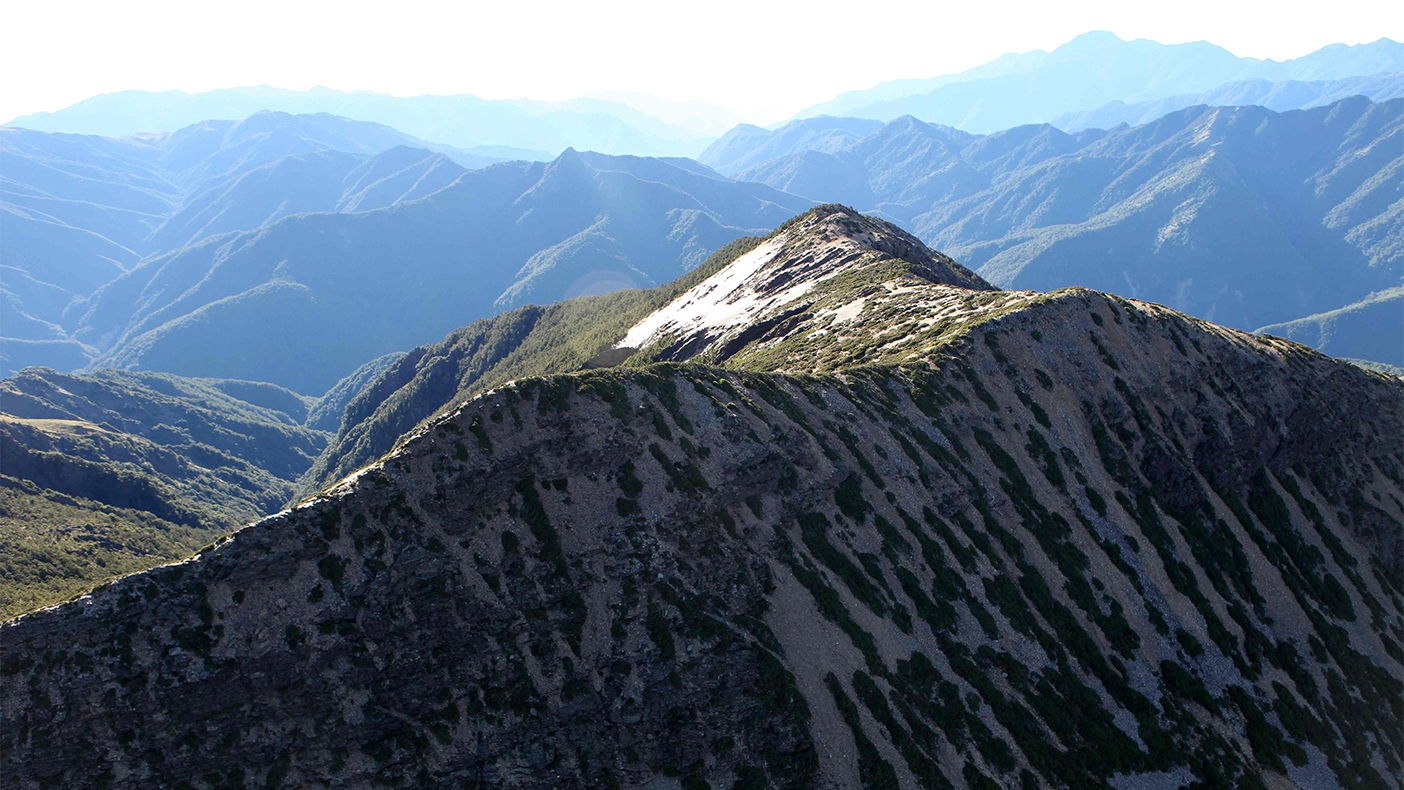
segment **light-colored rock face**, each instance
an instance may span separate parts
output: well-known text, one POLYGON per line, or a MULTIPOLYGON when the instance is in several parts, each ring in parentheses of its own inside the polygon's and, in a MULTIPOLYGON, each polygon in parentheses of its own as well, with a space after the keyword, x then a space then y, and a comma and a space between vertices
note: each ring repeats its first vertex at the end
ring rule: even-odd
POLYGON ((813 286, 814 279, 790 283, 778 291, 761 295, 760 288, 771 281, 774 274, 771 265, 783 247, 779 240, 769 240, 762 244, 631 328, 616 348, 640 348, 657 342, 671 335, 688 335, 701 332, 721 333, 754 320, 762 310, 785 304, 801 296, 813 286))
MULTIPOLYGON (((884 339, 883 306, 907 298, 962 324, 903 351, 814 351, 813 360, 900 358, 901 364, 847 364, 821 376, 670 364, 523 380, 488 393, 405 439, 396 451, 307 505, 251 526, 193 561, 124 579, 74 603, 0 627, 0 785, 229 786, 865 788, 1144 786, 1173 776, 1246 787, 1398 784, 1404 599, 1399 556, 1404 494, 1399 438, 1404 386, 1283 342, 1216 328, 1160 308, 1089 292, 937 294, 956 290, 900 272, 807 307, 828 332, 884 339)), ((813 346, 797 332, 738 343, 729 359, 756 368, 761 356, 813 346)))
MULTIPOLYGON (((630 328, 617 347, 647 350, 659 359, 724 361, 737 343, 752 343, 757 329, 773 330, 775 324, 782 324, 780 336, 796 334, 794 319, 844 298, 862 300, 848 282, 838 287, 823 287, 836 277, 865 277, 888 284, 889 290, 900 289, 898 272, 904 272, 908 290, 924 286, 939 290, 942 296, 958 301, 993 289, 957 263, 929 250, 895 226, 860 215, 837 211, 807 214, 630 328)), ((854 309, 850 306, 831 308, 835 319, 854 309)))

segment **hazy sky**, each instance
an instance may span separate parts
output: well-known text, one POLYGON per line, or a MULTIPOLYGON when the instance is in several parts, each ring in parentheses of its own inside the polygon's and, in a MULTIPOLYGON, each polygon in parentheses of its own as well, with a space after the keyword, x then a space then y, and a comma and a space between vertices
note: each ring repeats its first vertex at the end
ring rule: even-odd
POLYGON ((756 123, 777 120, 838 93, 895 78, 932 76, 964 70, 1006 52, 1053 48, 1093 28, 1169 44, 1206 39, 1239 55, 1282 60, 1337 42, 1355 44, 1387 37, 1404 40, 1404 3, 1378 0, 1248 3, 1229 0, 1182 0, 1171 5, 1133 2, 894 2, 890 0, 645 2, 303 2, 299 0, 72 2, 1 0, 5 25, 0 37, 0 121, 29 112, 59 109, 89 96, 126 89, 198 91, 263 83, 299 90, 318 84, 402 95, 470 93, 485 98, 564 99, 596 91, 628 89, 675 99, 701 99, 726 104, 756 123))

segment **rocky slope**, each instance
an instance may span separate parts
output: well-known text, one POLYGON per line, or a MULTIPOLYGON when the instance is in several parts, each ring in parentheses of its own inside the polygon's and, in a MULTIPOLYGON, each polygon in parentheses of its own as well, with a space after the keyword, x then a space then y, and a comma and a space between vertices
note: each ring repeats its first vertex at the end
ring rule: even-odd
POLYGON ((372 787, 1180 787, 1393 787, 1404 775, 1399 719, 1404 606, 1400 553, 1404 386, 1286 341, 1227 330, 1157 306, 1076 288, 1049 294, 995 291, 884 223, 827 207, 805 215, 766 240, 770 288, 808 271, 810 288, 786 302, 751 299, 738 311, 710 311, 659 333, 711 284, 751 282, 726 266, 619 334, 644 339, 622 367, 506 383, 415 429, 393 452, 301 506, 253 525, 189 561, 123 579, 75 602, 0 626, 0 779, 8 786, 372 787))

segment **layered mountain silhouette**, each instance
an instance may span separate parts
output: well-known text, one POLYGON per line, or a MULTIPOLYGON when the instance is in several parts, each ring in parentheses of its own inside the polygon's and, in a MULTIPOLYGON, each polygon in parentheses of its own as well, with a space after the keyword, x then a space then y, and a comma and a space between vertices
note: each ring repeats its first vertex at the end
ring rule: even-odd
POLYGON ((63 317, 69 305, 148 258, 227 231, 255 229, 297 212, 367 210, 422 196, 450 182, 465 170, 503 159, 429 144, 381 125, 331 116, 301 116, 264 112, 237 122, 205 121, 170 134, 117 138, 44 133, 15 128, 0 128, 0 154, 4 163, 0 184, 0 251, 4 370, 11 373, 27 364, 80 367, 96 350, 71 340, 72 323, 63 317))
POLYGON ((223 233, 264 227, 290 215, 315 212, 348 212, 372 210, 427 196, 455 181, 466 170, 446 156, 417 148, 397 146, 371 157, 335 151, 288 155, 268 164, 224 180, 187 198, 177 212, 165 219, 147 240, 155 250, 168 252, 223 233))
POLYGON ((1146 39, 1124 41, 1108 32, 1089 32, 1052 51, 1010 54, 966 72, 923 80, 898 80, 860 91, 852 91, 796 114, 799 119, 822 115, 851 116, 890 121, 906 115, 976 133, 989 133, 1025 124, 1051 122, 1063 114, 1091 111, 1110 102, 1138 103, 1209 91, 1227 83, 1253 79, 1275 82, 1341 80, 1352 77, 1404 71, 1404 46, 1387 38, 1357 46, 1332 45, 1305 56, 1281 62, 1238 57, 1206 41, 1166 46, 1146 39))
MULTIPOLYGON (((631 174, 622 181, 663 184, 662 212, 599 183, 595 213, 584 216, 591 199, 567 190, 536 189, 548 166, 516 166, 515 186, 495 193, 486 175, 459 189, 542 207, 564 200, 565 223, 502 255, 465 311, 372 348, 347 350, 347 358, 295 385, 316 394, 371 357, 416 345, 470 319, 530 302, 666 281, 740 234, 769 227, 816 200, 840 200, 904 222, 1002 286, 1046 288, 1083 284, 1159 302, 1248 330, 1342 307, 1399 282, 1395 209, 1399 100, 1377 105, 1351 98, 1301 115, 1248 108, 1187 108, 1140 127, 1066 135, 1051 127, 1020 127, 983 138, 906 118, 884 125, 865 119, 812 117, 772 131, 737 126, 701 157, 720 172, 791 193, 749 193, 684 160, 594 159, 586 168, 631 174), (617 243, 617 236, 667 238, 660 248, 617 243), (685 213, 663 222, 656 215, 701 204, 709 220, 685 213)), ((455 149, 425 150, 422 142, 387 127, 333 117, 262 113, 239 122, 207 122, 170 134, 116 140, 5 129, 4 222, 1 368, 8 373, 36 363, 70 371, 91 364, 166 368, 191 375, 273 378, 247 355, 235 370, 222 367, 228 347, 193 368, 186 365, 202 333, 234 343, 225 330, 259 333, 258 321, 237 323, 273 304, 293 338, 313 329, 294 322, 310 296, 259 259, 324 219, 302 219, 265 239, 258 233, 206 247, 203 240, 314 212, 361 212, 428 199, 482 160, 455 149), (211 281, 191 293, 148 278, 172 265, 193 277, 238 249, 237 268, 251 261, 250 280, 234 292, 211 281)), ((390 267, 398 233, 414 232, 423 251, 450 237, 478 248, 457 230, 404 231, 420 211, 395 216, 366 251, 390 267)), ((481 203, 455 204, 481 213, 481 203)))
POLYGON ((1354 96, 1363 96, 1377 103, 1404 97, 1404 72, 1385 73, 1326 81, 1303 81, 1293 80, 1278 82, 1260 79, 1227 83, 1209 91, 1168 97, 1153 101, 1130 103, 1114 101, 1092 110, 1062 114, 1052 120, 1051 124, 1070 133, 1092 128, 1108 129, 1124 124, 1135 126, 1151 122, 1167 114, 1197 105, 1220 106, 1259 105, 1278 112, 1323 106, 1354 96))
MULTIPOLYGON (((0 127, 0 155, 6 157, 1 196, 9 212, 24 212, 41 221, 100 236, 117 262, 124 263, 189 242, 163 226, 176 216, 198 210, 212 188, 227 189, 238 180, 290 156, 330 159, 343 177, 375 156, 396 148, 420 149, 454 161, 459 171, 481 167, 507 159, 431 144, 381 125, 327 115, 294 115, 262 111, 239 121, 204 121, 169 134, 115 138, 38 132, 22 128, 0 127)), ((307 173, 285 173, 279 183, 269 183, 273 171, 262 173, 265 211, 276 213, 280 197, 297 206, 307 173)), ((26 225, 16 224, 8 235, 26 235, 26 225)), ((267 223, 258 222, 233 229, 246 229, 267 223)), ((334 210, 332 202, 315 210, 334 210)))
POLYGON ((856 141, 844 121, 824 117, 797 121, 769 136, 723 138, 702 158, 729 174, 820 200, 837 200, 893 217, 1001 287, 1047 289, 1080 284, 1162 303, 1181 311, 1247 330, 1345 306, 1401 280, 1399 178, 1404 158, 1404 100, 1375 104, 1358 96, 1312 110, 1278 113, 1259 107, 1190 107, 1141 126, 1067 134, 1050 125, 1025 126, 982 137, 904 117, 856 141), (789 152, 760 164, 748 165, 747 150, 789 152), (767 148, 768 140, 795 142, 767 148), (806 148, 819 140, 827 150, 806 148))
POLYGON ((884 126, 881 122, 869 119, 827 116, 820 116, 803 120, 793 121, 771 130, 748 124, 741 124, 734 127, 703 151, 697 160, 723 173, 733 175, 776 158, 803 151, 816 151, 829 154, 839 153, 884 126))
POLYGON ((1398 368, 1404 368, 1404 287, 1394 287, 1370 295, 1364 299, 1341 308, 1282 323, 1260 328, 1257 332, 1279 336, 1314 347, 1332 356, 1381 362, 1398 368))
MULTIPOLYGON (((1236 332, 1152 304, 1074 288, 1052 293, 1000 291, 886 222, 829 205, 725 251, 623 323, 599 311, 564 336, 593 336, 614 368, 505 381, 420 423, 387 454, 297 507, 250 526, 185 562, 122 578, 64 606, 27 615, 0 628, 0 776, 7 786, 326 785, 580 787, 1094 787, 1166 782, 1231 786, 1390 786, 1400 780, 1404 594, 1400 561, 1404 459, 1397 442, 1404 385, 1284 340, 1236 332)), ((528 356, 543 367, 559 347, 547 342, 528 356)))
POLYGON ((221 235, 142 262, 70 309, 74 339, 98 349, 95 365, 274 382, 305 394, 320 394, 368 359, 419 345, 471 320, 520 305, 665 282, 685 272, 737 237, 773 227, 814 202, 758 184, 733 182, 689 160, 614 157, 571 151, 549 163, 506 163, 466 173, 426 197, 408 201, 413 192, 398 193, 396 204, 370 212, 294 214, 259 230, 221 235))
POLYGON ((96 96, 55 112, 42 112, 11 119, 7 125, 46 131, 115 136, 172 131, 210 119, 239 119, 261 111, 307 114, 325 113, 384 124, 431 142, 461 148, 505 147, 519 150, 501 157, 505 159, 525 158, 519 149, 548 152, 540 158, 549 158, 569 147, 619 154, 674 156, 694 156, 713 137, 713 123, 669 123, 623 102, 600 98, 582 98, 564 102, 544 102, 528 100, 487 100, 468 95, 399 97, 369 92, 343 92, 320 87, 304 92, 259 86, 190 94, 180 91, 152 92, 134 90, 96 96))

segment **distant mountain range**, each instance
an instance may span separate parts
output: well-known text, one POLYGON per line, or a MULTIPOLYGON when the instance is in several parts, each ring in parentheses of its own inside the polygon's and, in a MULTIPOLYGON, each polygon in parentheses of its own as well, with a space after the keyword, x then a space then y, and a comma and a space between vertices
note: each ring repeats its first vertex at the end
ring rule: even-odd
POLYGON ((1381 291, 1342 308, 1260 328, 1258 332, 1284 337, 1313 347, 1332 356, 1380 362, 1398 368, 1404 368, 1404 285, 1381 291))
POLYGON ((42 131, 119 136, 175 130, 210 119, 240 119, 264 110, 301 114, 326 113, 388 125, 433 143, 467 148, 501 146, 542 151, 538 158, 548 159, 568 147, 616 154, 694 156, 720 132, 718 121, 696 117, 704 112, 725 119, 708 105, 668 102, 644 96, 646 106, 690 124, 669 123, 622 102, 601 98, 583 98, 562 102, 484 100, 470 95, 398 97, 368 92, 343 92, 324 88, 296 91, 260 86, 209 91, 204 93, 127 91, 93 97, 59 111, 35 113, 10 120, 7 125, 42 131))
POLYGON ((750 168, 780 157, 804 151, 814 151, 827 154, 837 154, 881 128, 883 123, 872 119, 828 116, 822 116, 811 119, 792 121, 771 131, 748 123, 734 127, 703 151, 698 160, 724 174, 738 174, 750 168))
POLYGON ((602 91, 589 94, 582 98, 602 100, 626 105, 666 123, 677 125, 711 137, 718 136, 743 120, 737 112, 714 102, 695 100, 672 100, 634 91, 602 91))
POLYGON ((382 125, 329 116, 262 112, 238 122, 210 121, 172 133, 116 139, 7 129, 0 131, 3 277, 0 281, 0 375, 34 364, 72 371, 95 365, 267 381, 316 396, 372 358, 416 346, 470 321, 531 303, 667 282, 739 236, 765 230, 817 202, 842 202, 900 222, 1002 287, 1046 289, 1083 284, 1148 299, 1249 331, 1331 311, 1400 284, 1401 99, 1376 105, 1357 97, 1305 112, 1276 113, 1262 108, 1186 108, 1139 127, 1065 133, 1049 125, 1021 127, 983 137, 906 118, 886 124, 869 119, 817 117, 770 130, 739 125, 707 149, 701 160, 619 157, 570 150, 551 163, 519 161, 471 171, 491 156, 423 141, 382 125))
MULTIPOLYGON (((1092 31, 1050 51, 1013 52, 966 71, 927 78, 890 80, 868 89, 851 91, 795 114, 794 119, 831 115, 890 121, 905 115, 977 133, 989 133, 1025 124, 1050 122, 1067 130, 1149 121, 1167 112, 1198 104, 1238 105, 1258 102, 1276 110, 1303 109, 1358 93, 1379 101, 1398 96, 1398 89, 1368 81, 1351 89, 1349 80, 1404 72, 1404 45, 1386 38, 1360 45, 1333 44, 1310 54, 1281 62, 1239 56, 1206 41, 1169 45, 1143 39, 1125 41, 1110 32, 1092 31)), ((12 118, 7 125, 42 131, 113 136, 172 131, 211 119, 237 120, 264 110, 301 114, 327 113, 387 125, 430 142, 468 149, 515 148, 534 154, 496 152, 502 158, 549 159, 567 147, 616 155, 696 156, 715 138, 742 120, 735 112, 713 102, 671 100, 631 91, 598 92, 565 101, 487 100, 469 94, 402 97, 365 91, 346 92, 323 87, 298 92, 264 85, 198 92, 133 90, 95 96, 54 112, 39 112, 12 118)))
POLYGON ((6 212, 6 264, 83 294, 141 258, 223 231, 258 227, 287 214, 313 210, 352 210, 395 201, 433 183, 446 183, 463 171, 502 161, 506 158, 431 144, 385 126, 326 115, 297 116, 262 111, 240 121, 205 121, 168 134, 116 138, 46 133, 0 126, 0 152, 5 167, 0 179, 0 208, 6 212), (248 215, 208 215, 211 203, 239 192, 251 200, 237 201, 248 215), (107 265, 76 263, 71 259, 84 249, 107 265), (370 159, 393 149, 400 150, 373 165, 370 159), (397 183, 404 186, 400 194, 387 194, 397 183))
POLYGON ((863 136, 863 123, 827 117, 798 120, 770 134, 752 127, 734 129, 703 153, 702 160, 724 173, 822 201, 838 201, 894 219, 1001 287, 1045 290, 1080 284, 1166 304, 1182 311, 1247 330, 1342 307, 1378 290, 1399 285, 1404 259, 1399 240, 1404 234, 1404 99, 1375 104, 1358 96, 1313 110, 1276 113, 1261 107, 1186 108, 1139 127, 1066 133, 1048 125, 1029 125, 982 137, 904 117, 863 136))
POLYGON ((72 339, 97 349, 96 365, 162 370, 190 376, 217 376, 273 382, 305 394, 320 394, 368 359, 418 345, 477 318, 529 302, 546 303, 570 296, 658 284, 680 275, 736 237, 772 227, 814 203, 762 185, 728 180, 691 161, 607 156, 570 150, 551 163, 514 162, 466 173, 429 196, 366 212, 296 214, 260 229, 219 235, 143 262, 64 311, 72 339))
POLYGON ((135 266, 140 261, 220 233, 258 228, 291 214, 304 212, 369 210, 425 195, 449 183, 468 168, 504 161, 501 157, 428 143, 382 125, 331 116, 261 112, 241 121, 205 121, 172 133, 121 138, 45 133, 0 126, 0 228, 0 298, 0 320, 5 338, 1 367, 10 371, 31 363, 78 366, 95 351, 70 342, 63 314, 70 304, 135 266))
POLYGON ((889 121, 906 115, 976 133, 989 133, 1029 123, 1053 122, 1061 116, 1095 110, 1110 102, 1141 103, 1213 90, 1227 83, 1246 80, 1287 81, 1335 81, 1357 76, 1404 71, 1404 45, 1389 39, 1353 46, 1335 44, 1299 58, 1281 62, 1240 57, 1205 41, 1170 46, 1143 39, 1127 42, 1108 32, 1091 32, 1080 36, 1050 52, 1038 51, 1007 55, 965 72, 926 79, 909 79, 883 83, 871 89, 847 92, 828 102, 810 107, 794 116, 799 119, 825 115, 861 117, 889 121))
POLYGON ((1150 122, 1169 113, 1197 105, 1220 106, 1238 106, 1257 105, 1280 112, 1327 105, 1358 94, 1378 103, 1397 98, 1404 98, 1404 71, 1361 76, 1329 81, 1295 81, 1273 82, 1261 79, 1227 83, 1207 92, 1179 95, 1153 101, 1130 104, 1120 101, 1111 102, 1094 110, 1061 114, 1052 120, 1051 124, 1070 133, 1092 128, 1110 129, 1123 123, 1134 126, 1150 122))

